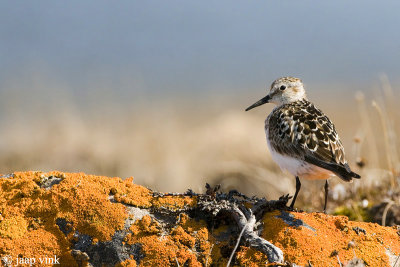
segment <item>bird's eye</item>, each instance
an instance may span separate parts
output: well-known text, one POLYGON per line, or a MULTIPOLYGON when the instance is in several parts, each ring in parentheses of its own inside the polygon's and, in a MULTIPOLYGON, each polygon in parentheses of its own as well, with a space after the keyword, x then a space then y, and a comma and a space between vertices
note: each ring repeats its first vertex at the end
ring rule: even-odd
POLYGON ((287 86, 283 85, 281 86, 280 87, 281 92, 282 91, 286 89, 286 87, 287 86))

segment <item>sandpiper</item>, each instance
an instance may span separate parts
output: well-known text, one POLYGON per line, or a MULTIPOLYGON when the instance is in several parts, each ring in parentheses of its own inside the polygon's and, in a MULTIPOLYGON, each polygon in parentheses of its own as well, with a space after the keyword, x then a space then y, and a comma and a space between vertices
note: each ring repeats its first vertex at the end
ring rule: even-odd
POLYGON ((312 103, 307 100, 305 89, 301 80, 293 77, 282 77, 274 81, 271 86, 269 94, 246 109, 246 111, 267 103, 274 103, 276 106, 265 120, 265 128, 267 143, 272 156, 282 170, 288 170, 296 179, 296 191, 290 206, 292 210, 301 186, 300 178, 311 179, 325 179, 325 194, 324 213, 326 210, 328 191, 328 180, 331 176, 335 175, 347 182, 352 182, 352 178, 360 178, 360 176, 351 170, 345 158, 345 154, 343 146, 333 124, 327 116, 312 103))

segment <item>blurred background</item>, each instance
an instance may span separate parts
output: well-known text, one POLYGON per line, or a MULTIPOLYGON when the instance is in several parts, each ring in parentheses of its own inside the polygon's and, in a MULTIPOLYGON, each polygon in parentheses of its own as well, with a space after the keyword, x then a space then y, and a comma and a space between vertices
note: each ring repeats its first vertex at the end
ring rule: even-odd
MULTIPOLYGON (((400 111, 398 106, 400 81, 400 35, 398 31, 400 2, 393 0, 382 3, 370 0, 324 2, 306 1, 144 1, 96 1, 1 1, 0 9, 0 173, 30 170, 56 170, 135 178, 135 182, 160 191, 183 191, 189 188, 202 193, 205 182, 222 185, 223 190, 235 188, 247 194, 275 198, 283 194, 294 193, 294 178, 280 170, 271 160, 265 140, 264 119, 273 107, 266 105, 246 113, 245 108, 265 95, 274 79, 288 75, 301 78, 304 82, 310 99, 334 121, 344 144, 350 166, 364 178, 350 185, 333 178, 331 198, 339 201, 361 191, 358 201, 366 198, 365 188, 377 188, 385 184, 388 191, 397 185, 399 165, 398 142, 400 111)), ((322 208, 322 182, 305 182, 299 196, 304 208, 322 208)))

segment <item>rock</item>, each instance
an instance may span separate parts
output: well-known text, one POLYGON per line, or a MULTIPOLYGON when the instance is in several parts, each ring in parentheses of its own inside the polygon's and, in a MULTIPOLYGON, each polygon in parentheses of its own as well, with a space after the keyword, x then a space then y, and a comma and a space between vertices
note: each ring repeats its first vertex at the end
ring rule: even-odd
POLYGON ((157 193, 134 183, 132 178, 123 179, 73 173, 51 172, 20 172, 0 177, 0 255, 3 265, 10 266, 25 260, 37 264, 45 261, 49 264, 68 266, 226 266, 238 242, 238 246, 232 258, 231 266, 264 266, 269 262, 277 262, 291 266, 338 266, 339 262, 344 266, 387 266, 395 260, 400 253, 400 237, 396 227, 384 227, 374 223, 354 222, 343 216, 333 216, 320 213, 305 213, 288 211, 285 207, 289 198, 285 196, 273 202, 258 198, 249 198, 234 190, 226 194, 208 186, 206 194, 196 194, 190 190, 185 193, 157 193))

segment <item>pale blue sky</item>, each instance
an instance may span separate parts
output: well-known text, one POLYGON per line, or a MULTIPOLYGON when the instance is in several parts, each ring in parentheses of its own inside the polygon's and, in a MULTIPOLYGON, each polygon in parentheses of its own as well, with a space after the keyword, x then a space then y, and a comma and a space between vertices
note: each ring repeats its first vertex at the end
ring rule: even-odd
POLYGON ((89 86, 98 83, 122 96, 138 91, 156 95, 173 95, 180 92, 189 97, 194 92, 245 93, 248 89, 261 90, 275 78, 288 74, 298 76, 309 84, 340 83, 362 86, 376 82, 379 73, 386 73, 393 82, 400 82, 400 64, 400 2, 395 0, 389 1, 228 1, 102 1, 0 1, 0 90, 6 90, 11 82, 38 72, 60 82, 76 94, 84 94, 89 86))

